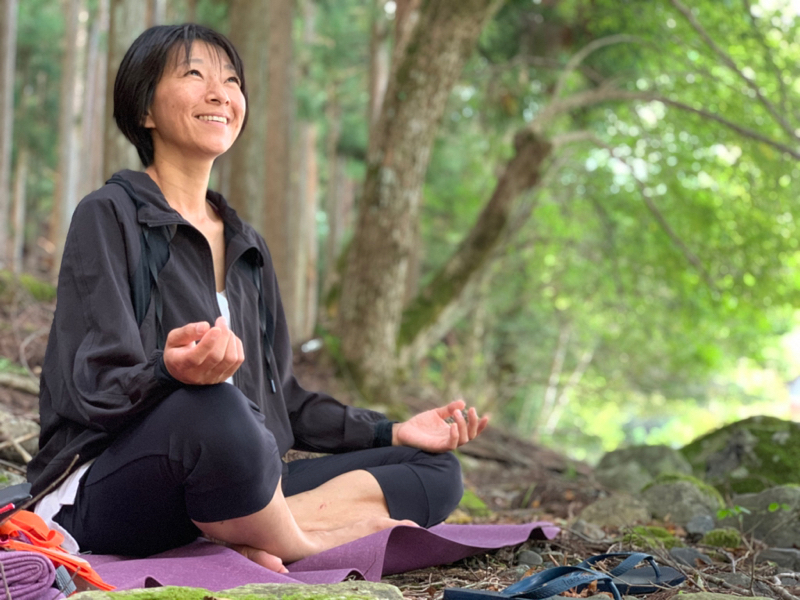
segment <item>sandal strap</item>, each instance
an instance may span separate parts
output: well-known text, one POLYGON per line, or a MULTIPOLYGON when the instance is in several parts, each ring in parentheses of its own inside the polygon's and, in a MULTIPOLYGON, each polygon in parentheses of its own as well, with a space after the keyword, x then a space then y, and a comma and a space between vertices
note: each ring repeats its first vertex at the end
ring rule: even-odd
POLYGON ((656 561, 652 555, 640 552, 618 552, 597 555, 589 558, 579 564, 580 567, 587 568, 596 563, 611 558, 627 557, 615 567, 609 571, 610 575, 618 577, 629 571, 636 565, 642 562, 647 561, 654 570, 656 578, 660 579, 661 573, 656 561))
POLYGON ((603 581, 608 583, 615 600, 621 600, 620 594, 609 575, 578 566, 561 566, 548 569, 530 576, 506 588, 502 593, 509 596, 534 600, 541 600, 555 596, 575 587, 585 585, 593 581, 603 581))

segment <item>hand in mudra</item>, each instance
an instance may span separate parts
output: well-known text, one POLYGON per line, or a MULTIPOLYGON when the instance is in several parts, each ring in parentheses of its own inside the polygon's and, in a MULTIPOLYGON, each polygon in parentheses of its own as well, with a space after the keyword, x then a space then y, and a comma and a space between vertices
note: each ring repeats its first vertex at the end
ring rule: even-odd
POLYGON ((240 367, 244 360, 244 353, 241 340, 229 329, 224 318, 218 317, 213 328, 206 322, 193 323, 171 330, 167 337, 164 353, 164 363, 169 373, 176 379, 186 384, 195 385, 208 385, 224 382, 240 367))
POLYGON ((467 407, 463 400, 456 400, 444 407, 423 412, 402 423, 394 424, 393 429, 393 445, 404 445, 435 453, 452 450, 464 444, 478 436, 485 428, 489 421, 489 417, 485 416, 479 419, 475 408, 469 408, 466 419, 462 411, 467 407))

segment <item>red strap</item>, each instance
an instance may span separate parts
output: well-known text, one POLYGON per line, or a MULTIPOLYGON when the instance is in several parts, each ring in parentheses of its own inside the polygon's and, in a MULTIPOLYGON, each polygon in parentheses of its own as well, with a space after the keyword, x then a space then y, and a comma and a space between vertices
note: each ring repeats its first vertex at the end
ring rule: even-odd
POLYGON ((18 512, 0 526, 0 546, 14 550, 37 552, 46 556, 57 566, 63 565, 70 573, 74 573, 99 589, 106 591, 114 591, 115 587, 105 583, 85 559, 68 553, 60 547, 64 540, 63 535, 57 531, 51 530, 39 516, 32 512, 23 510, 18 512), (29 539, 30 543, 23 542, 18 539, 21 533, 29 539))

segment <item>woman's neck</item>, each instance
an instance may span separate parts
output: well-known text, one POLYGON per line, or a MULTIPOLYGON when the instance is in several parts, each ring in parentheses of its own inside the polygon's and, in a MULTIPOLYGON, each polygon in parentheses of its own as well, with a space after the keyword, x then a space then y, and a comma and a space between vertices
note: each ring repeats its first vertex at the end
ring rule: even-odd
POLYGON ((156 159, 145 171, 160 188, 170 206, 185 218, 190 221, 197 217, 201 217, 207 213, 206 194, 208 187, 212 162, 195 163, 191 165, 180 164, 164 159, 156 159))

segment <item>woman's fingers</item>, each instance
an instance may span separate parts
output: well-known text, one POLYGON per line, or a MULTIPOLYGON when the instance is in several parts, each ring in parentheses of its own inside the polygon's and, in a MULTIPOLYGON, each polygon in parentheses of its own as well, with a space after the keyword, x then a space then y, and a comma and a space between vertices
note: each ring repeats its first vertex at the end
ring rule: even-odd
POLYGON ((464 416, 460 410, 454 413, 454 422, 457 426, 458 430, 458 444, 459 446, 464 444, 470 440, 468 429, 468 425, 464 416))
MULTIPOLYGON (((232 376, 244 360, 243 346, 240 339, 229 329, 224 318, 220 317, 216 321, 214 328, 205 323, 205 331, 194 346, 189 343, 179 344, 179 342, 186 342, 191 336, 192 327, 198 332, 201 328, 193 324, 171 331, 168 337, 167 349, 171 347, 179 351, 179 357, 169 359, 168 370, 178 379, 186 383, 202 385, 220 383, 232 376)), ((167 359, 165 349, 165 364, 167 359)))

